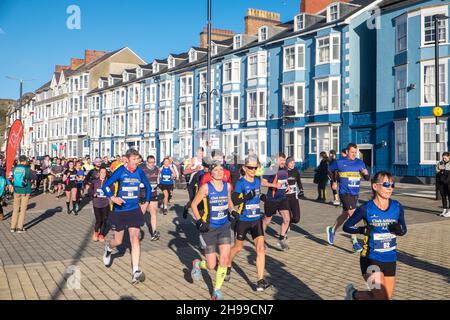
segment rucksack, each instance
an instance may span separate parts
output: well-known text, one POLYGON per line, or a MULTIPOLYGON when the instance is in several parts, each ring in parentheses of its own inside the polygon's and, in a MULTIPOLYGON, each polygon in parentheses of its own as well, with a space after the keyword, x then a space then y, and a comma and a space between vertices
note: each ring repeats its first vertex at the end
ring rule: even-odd
POLYGON ((13 183, 14 187, 18 187, 22 188, 26 187, 27 183, 26 174, 26 168, 24 167, 17 167, 14 169, 13 176, 13 183))
MULTIPOLYGON (((7 183, 7 181, 5 177, 1 176, 0 177, 0 197, 2 197, 4 193, 7 183)), ((1 207, 1 203, 0 205, 1 207)))

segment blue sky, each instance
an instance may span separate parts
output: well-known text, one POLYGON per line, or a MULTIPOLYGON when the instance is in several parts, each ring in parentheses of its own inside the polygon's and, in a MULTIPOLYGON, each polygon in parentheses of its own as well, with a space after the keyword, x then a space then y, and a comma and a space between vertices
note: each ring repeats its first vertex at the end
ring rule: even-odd
MULTIPOLYGON (((71 57, 83 58, 84 49, 112 51, 124 46, 128 46, 149 64, 155 58, 166 58, 169 53, 185 52, 192 46, 199 46, 199 34, 206 22, 206 0, 168 0, 164 1, 144 0, 29 0, 0 0, 0 98, 8 98, 17 99, 19 95, 19 84, 4 77, 9 76, 25 79, 36 79, 24 84, 24 92, 33 91, 50 80, 55 64, 69 64, 71 57), (70 15, 65 12, 70 5, 78 5, 81 11, 81 30, 69 30, 65 24, 70 15)), ((290 21, 299 10, 300 0, 213 0, 213 27, 233 30, 237 32, 244 32, 244 19, 247 8, 253 8, 278 12, 283 22, 290 21)))

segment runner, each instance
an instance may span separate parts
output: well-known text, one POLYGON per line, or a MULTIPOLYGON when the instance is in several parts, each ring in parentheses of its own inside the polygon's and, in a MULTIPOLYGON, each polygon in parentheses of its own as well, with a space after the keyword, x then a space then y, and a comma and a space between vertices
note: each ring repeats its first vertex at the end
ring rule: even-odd
POLYGON ((52 163, 49 156, 47 155, 46 155, 43 162, 41 166, 42 170, 43 188, 43 193, 48 193, 52 188, 51 189, 52 181, 52 175, 51 177, 50 172, 52 165, 52 163))
POLYGON ((270 287, 264 277, 265 265, 265 250, 264 233, 262 220, 262 216, 260 210, 260 193, 261 179, 254 176, 259 165, 259 161, 255 155, 246 159, 244 168, 245 176, 239 179, 232 194, 232 198, 234 206, 238 206, 239 219, 236 223, 235 230, 235 236, 236 240, 234 245, 231 249, 230 258, 227 271, 226 281, 230 280, 231 269, 232 263, 236 256, 242 249, 248 232, 251 233, 256 249, 256 262, 257 276, 256 291, 263 291, 270 287))
MULTIPOLYGON (((340 205, 339 195, 338 194, 338 190, 333 188, 332 183, 330 186, 332 190, 334 200, 333 201, 333 205, 338 206, 340 205)), ((330 166, 335 162, 337 158, 336 151, 334 150, 330 150, 329 155, 329 166, 330 166)), ((330 171, 329 173, 329 177, 331 181, 335 181, 337 177, 333 177, 332 173, 330 171)))
POLYGON ((185 168, 183 175, 190 175, 190 178, 187 187, 189 198, 189 200, 184 207, 183 214, 183 218, 186 219, 189 213, 189 209, 194 198, 198 190, 198 185, 200 180, 200 176, 204 175, 204 167, 205 167, 203 158, 204 156, 204 150, 202 146, 197 149, 196 157, 192 158, 189 163, 185 168))
POLYGON ((286 193, 290 192, 290 188, 288 184, 288 173, 286 165, 286 157, 284 153, 279 153, 276 165, 269 167, 265 172, 262 179, 262 187, 268 187, 268 190, 264 206, 265 216, 263 221, 264 231, 265 232, 273 217, 278 211, 281 215, 283 219, 279 236, 278 244, 284 252, 289 249, 286 237, 290 222, 290 216, 289 203, 286 196, 286 193))
POLYGON ((76 164, 77 178, 77 195, 76 208, 76 212, 79 212, 80 210, 81 199, 83 198, 84 194, 84 185, 85 173, 83 169, 82 170, 82 165, 80 161, 79 160, 76 164))
POLYGON ((65 184, 66 199, 67 213, 69 214, 74 213, 75 215, 79 215, 75 208, 74 205, 75 200, 76 202, 77 192, 77 172, 75 168, 74 169, 74 164, 72 160, 68 161, 68 169, 64 172, 63 177, 63 181, 65 184))
POLYGON ((392 299, 395 286, 396 267, 397 255, 397 236, 403 236, 407 233, 407 229, 404 216, 404 210, 401 204, 395 200, 391 199, 394 188, 394 183, 393 176, 388 172, 378 172, 372 180, 372 189, 374 193, 374 199, 357 209, 353 215, 348 219, 343 228, 345 232, 352 234, 362 234, 365 236, 364 241, 364 250, 362 251, 360 261, 361 271, 366 283, 370 285, 370 291, 357 291, 352 284, 347 285, 346 290, 346 300, 388 300, 392 299), (362 227, 355 227, 362 219, 366 224, 362 227))
MULTIPOLYGON (((212 161, 214 161, 218 162, 224 167, 223 154, 220 150, 213 150, 211 154, 212 158, 212 161)), ((211 173, 209 172, 204 172, 200 180, 200 185, 204 185, 208 182, 212 181, 211 173)), ((229 170, 224 168, 223 170, 224 171, 223 180, 223 181, 228 183, 232 186, 231 174, 229 170)))
MULTIPOLYGON (((180 180, 179 179, 179 171, 176 164, 175 163, 172 156, 167 157, 169 158, 170 167, 172 168, 176 175, 174 179, 176 181, 180 180)), ((173 189, 169 192, 169 196, 168 200, 169 204, 173 196, 173 189)))
POLYGON ((295 167, 295 160, 293 157, 289 157, 286 162, 288 170, 288 180, 289 190, 286 194, 288 200, 290 212, 290 223, 296 224, 299 223, 301 216, 300 206, 299 203, 299 199, 304 196, 304 192, 301 180, 299 171, 295 167))
POLYGON ((35 184, 35 188, 34 192, 37 193, 39 192, 40 187, 43 175, 42 174, 42 170, 41 165, 39 160, 35 159, 34 162, 34 167, 36 178, 35 184))
POLYGON ((201 276, 201 270, 215 270, 218 258, 219 262, 217 268, 213 294, 210 300, 223 300, 221 289, 226 275, 229 262, 231 245, 231 235, 230 220, 239 219, 239 214, 233 210, 233 203, 231 199, 231 189, 228 183, 223 182, 223 166, 218 162, 214 162, 210 165, 213 181, 201 186, 197 194, 192 202, 191 208, 196 221, 196 225, 201 234, 200 239, 205 250, 206 261, 197 259, 193 261, 193 267, 191 274, 193 280, 200 280, 201 276), (201 217, 197 206, 202 200, 205 204, 205 214, 201 217))
POLYGON ((60 159, 56 159, 56 165, 52 167, 50 173, 54 178, 54 188, 56 192, 57 196, 57 198, 59 198, 63 196, 63 183, 62 176, 64 172, 64 168, 61 164, 61 160, 60 159))
MULTIPOLYGON (((357 149, 357 144, 351 143, 347 147, 347 156, 348 157, 336 160, 329 168, 332 177, 335 178, 338 176, 339 182, 339 197, 343 206, 343 212, 337 219, 334 225, 326 228, 327 238, 330 245, 334 245, 334 238, 336 230, 350 217, 352 216, 356 209, 359 195, 361 175, 367 182, 370 178, 369 174, 363 161, 356 158, 358 150, 357 149)), ((353 250, 360 253, 363 249, 358 242, 356 235, 352 235, 353 250)), ((337 190, 337 181, 333 179, 332 184, 333 189, 337 190)))
POLYGON ((107 220, 110 210, 110 201, 105 195, 102 189, 103 186, 106 181, 107 172, 105 167, 101 167, 99 171, 99 176, 90 183, 89 194, 93 200, 93 205, 95 217, 95 224, 94 228, 93 241, 97 241, 104 242, 107 224, 107 220))
POLYGON ((169 158, 165 158, 163 161, 163 165, 159 170, 159 176, 160 174, 159 182, 159 186, 162 191, 163 191, 164 197, 162 210, 164 215, 167 215, 168 209, 169 193, 173 190, 174 186, 174 178, 176 177, 176 173, 170 165, 170 163, 169 158))
MULTIPOLYGON (((151 188, 151 200, 149 205, 147 209, 150 214, 150 225, 151 241, 159 240, 160 236, 160 233, 157 229, 157 216, 158 196, 159 170, 156 164, 156 160, 154 156, 148 156, 146 163, 142 164, 140 167, 144 172, 150 184, 151 188)), ((146 189, 141 187, 140 196, 140 202, 141 204, 145 203, 145 199, 146 189)), ((147 210, 142 210, 146 215, 147 210)))
POLYGON ((101 166, 103 165, 102 164, 101 158, 95 158, 94 163, 94 168, 87 173, 85 179, 86 190, 88 190, 92 181, 98 179, 99 177, 100 170, 103 166, 106 170, 106 165, 101 166))
POLYGON ((139 154, 136 150, 132 149, 126 152, 127 163, 116 169, 111 177, 104 184, 102 189, 105 194, 114 204, 114 211, 108 216, 108 222, 114 232, 114 239, 106 244, 103 259, 105 266, 109 267, 111 263, 112 250, 122 244, 125 229, 128 228, 131 246, 132 268, 132 282, 133 284, 145 281, 145 274, 139 269, 140 251, 140 243, 139 241, 140 229, 145 223, 144 217, 142 209, 146 210, 151 198, 151 187, 143 171, 137 166, 139 154), (141 207, 139 204, 139 186, 143 183, 146 190, 146 201, 141 207), (110 187, 118 181, 117 196, 114 196, 113 192, 110 187))

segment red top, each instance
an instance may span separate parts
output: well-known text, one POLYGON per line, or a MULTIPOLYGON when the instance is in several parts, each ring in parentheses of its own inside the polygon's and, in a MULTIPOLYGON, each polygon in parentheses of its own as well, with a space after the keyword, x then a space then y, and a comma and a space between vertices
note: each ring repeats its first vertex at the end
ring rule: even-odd
MULTIPOLYGON (((231 178, 231 174, 229 170, 228 169, 224 169, 223 182, 227 182, 231 187, 232 185, 231 178)), ((212 181, 212 176, 211 178, 210 172, 206 172, 203 176, 201 180, 200 185, 203 185, 207 183, 212 181)))

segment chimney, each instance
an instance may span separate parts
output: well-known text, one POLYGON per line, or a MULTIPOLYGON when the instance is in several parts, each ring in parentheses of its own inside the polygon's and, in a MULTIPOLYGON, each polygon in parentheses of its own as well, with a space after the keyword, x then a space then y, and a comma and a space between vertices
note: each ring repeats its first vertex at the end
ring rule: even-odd
POLYGON ((88 64, 93 61, 99 58, 108 52, 104 51, 99 51, 86 49, 85 52, 85 63, 88 64))
POLYGON ((85 61, 83 59, 75 58, 71 58, 71 64, 70 68, 71 70, 75 70, 80 67, 80 66, 84 64, 85 61))
MULTIPOLYGON (((216 29, 213 28, 211 31, 211 37, 212 41, 221 41, 229 39, 233 37, 234 33, 234 32, 230 30, 216 29)), ((204 27, 203 31, 200 34, 200 47, 203 48, 207 48, 208 43, 207 42, 207 27, 204 27)))
POLYGON ((303 0, 301 1, 300 12, 303 13, 316 14, 324 9, 330 4, 334 2, 349 2, 349 0, 303 0))
POLYGON ((245 18, 245 33, 248 35, 255 35, 258 33, 258 29, 263 26, 271 26, 275 25, 280 24, 280 14, 278 13, 271 12, 249 8, 247 12, 247 16, 245 18))
POLYGON ((63 70, 67 70, 71 68, 71 66, 57 65, 55 67, 55 72, 58 73, 62 72, 63 70))

